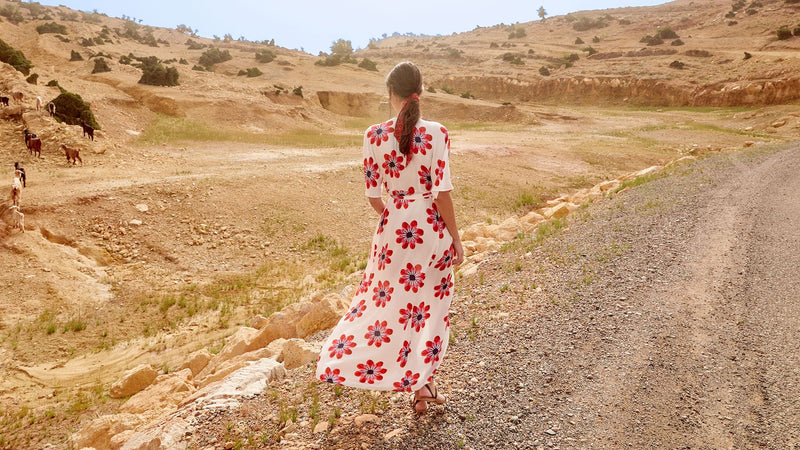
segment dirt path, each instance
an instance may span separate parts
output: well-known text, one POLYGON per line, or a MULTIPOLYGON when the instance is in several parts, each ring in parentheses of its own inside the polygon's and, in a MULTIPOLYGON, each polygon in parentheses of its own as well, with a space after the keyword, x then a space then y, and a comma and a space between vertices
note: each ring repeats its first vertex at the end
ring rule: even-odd
POLYGON ((268 445, 280 435, 282 444, 302 448, 354 448, 366 443, 368 448, 788 448, 800 445, 800 349, 800 309, 795 272, 798 262, 800 207, 795 200, 800 184, 800 146, 719 155, 673 169, 669 175, 593 205, 572 217, 567 228, 540 246, 527 237, 485 261, 478 274, 461 280, 451 316, 453 327, 450 350, 438 380, 451 402, 418 419, 406 407, 406 395, 384 394, 375 397, 351 389, 336 397, 326 387, 319 387, 318 421, 340 414, 328 431, 312 435, 308 388, 313 385, 310 370, 280 383, 242 409, 210 416, 205 433, 194 441, 202 446, 212 439, 237 442, 237 430, 268 445), (282 435, 278 409, 296 406, 301 429, 282 435), (356 416, 374 412, 378 419, 358 427, 356 416))

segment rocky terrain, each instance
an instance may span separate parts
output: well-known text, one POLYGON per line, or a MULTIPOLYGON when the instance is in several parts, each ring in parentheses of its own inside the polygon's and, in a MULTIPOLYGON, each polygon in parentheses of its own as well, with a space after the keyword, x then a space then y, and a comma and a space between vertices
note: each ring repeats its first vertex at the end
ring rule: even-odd
MULTIPOLYGON (((587 269, 565 263, 582 241, 604 242, 574 230, 630 196, 638 200, 652 185, 691 189, 714 185, 677 175, 695 158, 714 154, 722 169, 702 159, 703 175, 724 182, 729 153, 755 164, 764 149, 798 139, 797 37, 778 41, 775 29, 793 26, 798 6, 775 0, 737 9, 734 1, 674 2, 657 7, 588 12, 443 36, 389 36, 351 54, 354 61, 375 61, 377 72, 350 62, 331 67, 315 64, 325 58, 262 43, 207 39, 62 7, 38 8, 0 0, 0 12, 16 8, 23 20, 0 22, 0 39, 26 54, 39 78, 33 85, 9 65, 0 64, 0 93, 23 92, 26 101, 0 110, 0 158, 11 182, 13 161, 23 162, 29 181, 21 195, 26 231, 0 229, 0 448, 145 446, 156 442, 204 447, 307 446, 429 446, 420 436, 433 428, 441 445, 561 447, 623 446, 636 436, 610 430, 600 417, 616 415, 620 428, 640 414, 594 398, 592 414, 554 409, 580 391, 579 375, 625 377, 616 368, 644 360, 640 344, 636 358, 601 371, 593 359, 576 368, 567 360, 576 348, 586 352, 623 339, 616 335, 630 303, 604 297, 580 302, 598 282, 601 264, 630 254, 635 245, 693 246, 678 230, 662 239, 643 232, 693 226, 690 217, 672 224, 657 206, 672 202, 648 198, 628 217, 621 214, 595 230, 636 228, 636 242, 610 244, 587 269), (451 134, 457 214, 470 257, 462 267, 450 364, 441 382, 453 401, 444 411, 410 422, 403 397, 326 390, 312 382, 307 362, 343 307, 363 265, 375 218, 362 196, 359 148, 364 127, 389 115, 383 79, 390 66, 406 57, 420 64, 427 81, 422 101, 425 115, 447 124, 451 134), (60 91, 49 80, 89 101, 101 127, 90 142, 78 126, 59 123, 32 107, 35 96, 50 102, 60 91), (179 70, 178 87, 140 85, 141 69, 119 62, 126 55, 154 56, 179 70), (599 308, 592 344, 576 344, 572 303, 599 308), (191 70, 210 47, 228 51, 233 57, 206 70, 191 70), (685 45, 647 45, 638 41, 668 26, 685 45), (43 137, 43 158, 34 158, 23 146, 24 127, 43 137), (566 431, 577 414, 604 432, 596 438, 566 431), (58 147, 63 143, 81 150, 84 166, 68 166, 58 147), (68 34, 37 33, 36 27, 53 21, 65 25, 68 34), (494 408, 526 405, 509 397, 532 399, 527 411, 508 415, 494 408), (107 59, 111 72, 91 74, 96 58, 107 59), (496 423, 486 434, 475 435, 477 420, 496 423), (257 62, 255 53, 273 51, 274 61, 257 62), (498 380, 491 390, 477 388, 486 376, 498 380), (253 78, 238 74, 255 66, 263 73, 253 78), (545 433, 542 439, 527 439, 530 430, 545 433), (515 368, 525 379, 503 378, 515 368), (72 51, 82 54, 83 61, 69 61, 72 51), (151 35, 158 46, 142 43, 151 35), (450 431, 460 439, 444 441, 450 431)), ((742 429, 763 430, 757 421, 731 426, 718 442, 750 447, 771 440, 737 441, 742 429)), ((697 427, 712 420, 686 411, 681 420, 697 427)), ((789 430, 773 434, 775 443, 794 442, 789 430)), ((698 367, 676 357, 663 366, 686 364, 686 376, 698 367)), ((648 266, 634 258, 619 269, 648 266)), ((620 281, 618 297, 634 298, 620 281)), ((674 197, 701 198, 702 190, 674 197)), ((665 433, 652 442, 669 442, 665 433)))

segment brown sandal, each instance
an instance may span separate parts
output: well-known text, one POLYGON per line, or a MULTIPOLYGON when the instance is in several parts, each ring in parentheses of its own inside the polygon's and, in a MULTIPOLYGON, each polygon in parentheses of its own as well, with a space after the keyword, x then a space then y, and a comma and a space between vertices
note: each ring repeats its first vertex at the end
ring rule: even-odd
POLYGON ((430 397, 420 397, 415 399, 414 406, 418 402, 422 401, 435 403, 438 404, 446 404, 447 400, 446 396, 438 394, 438 389, 431 388, 430 384, 425 384, 425 389, 426 387, 431 395, 430 397))

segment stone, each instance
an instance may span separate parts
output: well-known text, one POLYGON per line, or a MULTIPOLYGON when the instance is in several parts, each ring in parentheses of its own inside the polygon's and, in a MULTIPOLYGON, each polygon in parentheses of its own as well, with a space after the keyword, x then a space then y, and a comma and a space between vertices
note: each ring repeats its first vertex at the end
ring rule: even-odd
POLYGON ((557 435, 555 431, 551 429, 548 429, 544 432, 547 434, 551 436, 557 435))
POLYGON ((252 340, 257 335, 259 330, 249 327, 242 327, 229 337, 226 343, 220 352, 213 359, 213 361, 225 361, 244 353, 250 350, 249 347, 252 340))
POLYGON ((598 184, 597 186, 601 192, 607 192, 611 190, 613 190, 617 188, 622 184, 621 181, 617 180, 610 180, 598 184))
POLYGON ((400 428, 396 428, 388 433, 384 436, 384 440, 388 441, 398 436, 404 431, 400 428))
POLYGON ((158 376, 150 386, 133 396, 120 407, 120 412, 135 414, 156 416, 169 411, 176 406, 185 398, 196 390, 192 381, 192 372, 189 368, 176 372, 158 376))
POLYGON ((239 404, 237 399, 248 396, 263 393, 267 386, 268 382, 286 376, 285 366, 271 358, 265 358, 250 362, 244 367, 231 374, 222 380, 210 384, 200 389, 184 400, 181 406, 196 402, 196 407, 208 409, 227 408, 239 404))
POLYGON ((93 420, 79 431, 73 434, 70 438, 74 448, 81 448, 90 447, 102 449, 111 447, 111 440, 114 436, 127 430, 131 430, 141 423, 141 419, 132 414, 122 413, 102 416, 93 420))
POLYGON ((772 123, 771 126, 771 127, 775 128, 779 128, 785 126, 787 122, 788 121, 784 119, 772 123))
POLYGON ((310 343, 303 340, 294 338, 288 340, 284 347, 283 354, 283 363, 286 368, 290 370, 299 367, 316 360, 319 355, 321 348, 321 343, 310 343))
POLYGON ((495 238, 501 241, 510 241, 516 238, 518 234, 522 231, 522 226, 519 219, 515 217, 510 217, 505 220, 499 225, 498 225, 493 234, 495 238))
POLYGON ((355 425, 360 427, 361 426, 366 423, 371 423, 378 422, 379 420, 378 416, 377 416, 373 414, 363 414, 358 416, 354 419, 354 421, 355 425))
POLYGON ((318 301, 312 303, 313 307, 296 323, 297 333, 299 337, 307 337, 320 331, 329 329, 335 326, 347 310, 348 306, 343 300, 342 297, 335 294, 328 294, 318 301))
POLYGON ((751 141, 747 141, 742 145, 745 147, 751 147, 755 145, 755 142, 751 141))
POLYGON ((471 263, 467 263, 463 265, 462 265, 460 269, 458 271, 458 275, 462 277, 466 277, 474 274, 477 273, 478 269, 478 264, 471 263))
POLYGON ((289 340, 282 338, 278 338, 269 343, 265 348, 273 355, 274 355, 277 362, 283 362, 283 353, 285 345, 289 340))
POLYGON ((133 226, 140 226, 144 223, 141 220, 137 219, 133 219, 129 221, 129 224, 133 226))
POLYGON ((267 324, 267 318, 260 314, 255 316, 250 320, 250 325, 251 327, 256 329, 260 329, 267 324))
POLYGON ((329 423, 327 422, 320 422, 314 427, 313 432, 314 434, 323 433, 327 431, 329 427, 329 423))
POLYGON ((109 396, 112 398, 123 398, 137 393, 149 386, 155 379, 158 375, 157 371, 147 364, 142 364, 126 372, 123 377, 111 386, 109 396))
POLYGON ((213 357, 209 350, 204 348, 193 353, 189 355, 189 359, 181 366, 180 370, 186 369, 190 369, 192 373, 192 376, 195 376, 202 371, 213 357))
POLYGON ((521 218, 520 220, 522 223, 533 224, 537 224, 542 221, 545 220, 544 216, 534 211, 531 211, 521 218))
POLYGON ((130 430, 126 430, 116 435, 111 438, 109 444, 109 448, 113 450, 117 450, 121 449, 132 436, 137 432, 131 429, 130 430))
POLYGON ((147 212, 149 209, 148 205, 141 203, 143 204, 139 204, 135 205, 135 207, 138 211, 143 212, 147 212))
POLYGON ((269 347, 245 353, 229 360, 223 361, 210 372, 202 372, 198 377, 195 383, 198 387, 204 387, 212 383, 223 379, 230 374, 242 368, 247 366, 253 361, 275 356, 269 347))
MULTIPOLYGON (((542 215, 547 219, 552 219, 550 218, 558 219, 562 218, 568 215, 571 211, 570 207, 571 203, 563 203, 549 208, 545 208, 542 212, 542 215)), ((575 204, 574 206, 577 208, 575 204)))

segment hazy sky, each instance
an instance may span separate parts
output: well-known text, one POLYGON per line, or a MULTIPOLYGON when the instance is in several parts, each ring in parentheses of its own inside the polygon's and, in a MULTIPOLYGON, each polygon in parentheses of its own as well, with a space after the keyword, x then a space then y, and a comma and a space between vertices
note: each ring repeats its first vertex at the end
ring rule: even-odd
POLYGON ((73 9, 90 12, 95 10, 113 17, 127 16, 142 20, 142 24, 172 28, 182 23, 198 31, 202 37, 223 36, 228 32, 235 40, 242 36, 251 41, 275 39, 275 44, 287 48, 302 49, 313 54, 330 50, 331 43, 340 38, 351 41, 354 48, 365 48, 371 38, 379 38, 385 33, 447 34, 472 30, 477 26, 488 26, 538 20, 537 9, 542 5, 549 16, 563 15, 570 12, 632 6, 649 6, 668 3, 664 0, 411 0, 396 1, 374 0, 347 0, 333 1, 311 0, 136 0, 128 2, 101 0, 38 0, 43 5, 64 5, 73 9))

